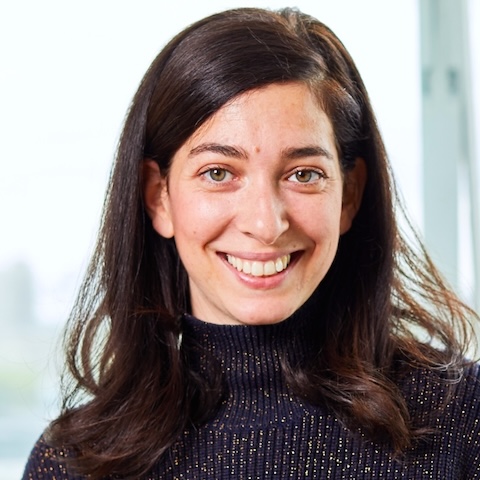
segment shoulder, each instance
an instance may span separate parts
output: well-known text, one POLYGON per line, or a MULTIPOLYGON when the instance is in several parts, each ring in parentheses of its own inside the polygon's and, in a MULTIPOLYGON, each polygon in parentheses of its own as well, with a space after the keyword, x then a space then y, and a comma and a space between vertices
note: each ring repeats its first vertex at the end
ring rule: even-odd
POLYGON ((403 371, 399 385, 407 403, 413 424, 416 428, 425 429, 430 433, 424 438, 429 438, 428 445, 421 448, 431 449, 433 445, 437 445, 438 455, 442 456, 444 452, 448 452, 449 458, 453 458, 456 466, 463 473, 461 478, 480 478, 480 364, 466 364, 455 376, 448 376, 444 370, 420 368, 412 368, 403 371))
POLYGON ((399 387, 405 396, 415 398, 423 392, 433 394, 429 396, 434 400, 437 398, 443 398, 448 392, 467 401, 479 401, 477 397, 480 392, 480 363, 465 362, 463 366, 451 370, 449 366, 436 368, 418 367, 414 367, 410 363, 402 361, 396 363, 395 376, 399 387))
POLYGON ((436 368, 416 367, 406 362, 401 362, 397 369, 395 382, 400 390, 407 404, 413 424, 418 428, 431 427, 473 429, 480 427, 480 365, 476 363, 467 363, 451 371, 447 368, 436 368))
POLYGON ((454 389, 452 397, 448 404, 453 415, 455 415, 455 421, 459 423, 465 429, 464 434, 469 435, 467 439, 469 443, 476 445, 478 450, 480 447, 480 364, 474 364, 464 369, 463 375, 454 389))
POLYGON ((477 363, 464 368, 462 377, 452 386, 451 393, 446 400, 445 407, 437 419, 437 424, 440 437, 444 439, 445 450, 456 459, 463 474, 462 478, 480 478, 480 367, 477 363))
POLYGON ((464 381, 467 387, 467 389, 477 393, 480 392, 480 363, 473 363, 464 369, 464 381))
POLYGON ((44 435, 42 435, 34 446, 28 459, 23 475, 22 480, 80 480, 84 477, 79 477, 68 473, 67 468, 67 462, 70 455, 66 450, 55 448, 49 445, 44 435))

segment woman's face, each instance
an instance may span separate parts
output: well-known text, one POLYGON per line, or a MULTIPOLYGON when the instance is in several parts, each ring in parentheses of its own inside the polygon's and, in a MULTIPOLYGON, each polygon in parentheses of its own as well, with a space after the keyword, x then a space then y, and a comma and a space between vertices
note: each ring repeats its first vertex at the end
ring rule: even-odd
POLYGON ((146 202, 155 230, 164 237, 174 237, 182 261, 188 274, 193 315, 205 321, 220 324, 271 324, 285 320, 308 299, 327 273, 335 256, 340 235, 348 230, 361 200, 365 173, 362 160, 345 179, 339 164, 331 123, 308 88, 300 83, 272 85, 240 95, 221 109, 194 133, 174 155, 167 179, 161 177, 154 163, 147 161, 146 202))

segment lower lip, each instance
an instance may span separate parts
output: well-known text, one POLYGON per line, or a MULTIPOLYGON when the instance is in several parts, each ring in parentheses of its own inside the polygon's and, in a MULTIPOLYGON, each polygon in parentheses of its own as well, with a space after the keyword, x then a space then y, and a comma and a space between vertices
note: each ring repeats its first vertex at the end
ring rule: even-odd
POLYGON ((225 255, 220 255, 226 265, 239 281, 251 288, 267 290, 275 288, 279 286, 289 274, 292 268, 299 258, 299 255, 295 255, 291 260, 287 268, 276 274, 268 276, 253 276, 239 271, 235 268, 226 260, 225 255))

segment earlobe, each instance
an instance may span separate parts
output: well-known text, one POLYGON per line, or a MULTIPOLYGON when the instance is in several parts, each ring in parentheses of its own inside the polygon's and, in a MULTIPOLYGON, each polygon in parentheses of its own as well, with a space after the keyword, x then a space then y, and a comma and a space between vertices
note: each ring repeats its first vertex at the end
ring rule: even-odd
POLYGON ((367 170, 365 160, 359 156, 355 162, 355 166, 345 174, 343 195, 342 204, 342 209, 340 225, 340 233, 343 234, 349 230, 354 219, 361 205, 364 190, 367 179, 367 170))
POLYGON ((157 163, 150 159, 145 159, 143 163, 143 192, 145 208, 152 222, 154 229, 162 236, 166 238, 173 238, 174 232, 170 206, 170 202, 167 185, 167 178, 161 174, 160 169, 157 163))

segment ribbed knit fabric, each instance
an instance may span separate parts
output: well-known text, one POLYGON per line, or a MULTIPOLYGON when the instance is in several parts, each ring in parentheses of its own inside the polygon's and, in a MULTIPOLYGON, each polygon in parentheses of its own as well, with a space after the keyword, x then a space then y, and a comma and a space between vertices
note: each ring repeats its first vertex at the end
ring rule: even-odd
MULTIPOLYGON (((478 367, 471 367, 456 387, 455 394, 434 426, 436 432, 412 448, 402 459, 394 458, 389 448, 369 442, 358 433, 349 432, 327 409, 310 405, 293 394, 285 382, 281 367, 281 357, 286 358, 292 366, 300 363, 311 354, 309 321, 295 316, 277 325, 252 327, 242 326, 217 326, 187 316, 184 320, 183 342, 193 341, 202 346, 203 354, 194 360, 201 370, 213 360, 220 365, 225 377, 227 393, 215 417, 205 425, 185 432, 145 479, 346 479, 480 479, 480 384, 478 367)), ((415 417, 426 417, 443 396, 444 391, 427 372, 413 371, 400 385, 415 417)), ((35 446, 25 470, 24 479, 79 479, 68 474, 63 458, 64 453, 52 449, 41 438, 35 446)))

